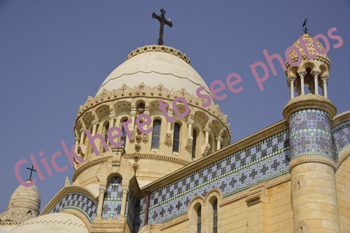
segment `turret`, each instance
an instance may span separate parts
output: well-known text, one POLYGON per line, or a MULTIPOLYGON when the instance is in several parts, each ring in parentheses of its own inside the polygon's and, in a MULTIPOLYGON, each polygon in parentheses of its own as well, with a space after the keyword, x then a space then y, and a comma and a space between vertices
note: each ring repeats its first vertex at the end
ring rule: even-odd
MULTIPOLYGON (((292 203, 294 219, 294 232, 310 233, 313 232, 340 232, 339 223, 339 216, 335 183, 335 163, 333 157, 331 126, 331 122, 336 113, 336 106, 328 99, 327 92, 327 86, 329 78, 330 62, 327 54, 319 54, 312 45, 313 38, 308 34, 304 34, 301 38, 305 41, 309 41, 306 45, 307 51, 304 50, 297 40, 293 45, 301 52, 302 60, 298 66, 293 66, 286 62, 287 85, 289 86, 291 99, 283 109, 283 114, 285 118, 289 123, 291 154, 291 160, 289 165, 289 169, 291 174, 292 190, 292 203), (305 52, 311 55, 315 55, 315 59, 310 60, 305 52), (305 87, 307 84, 310 93, 306 94, 305 87), (319 91, 319 86, 322 90, 322 95, 319 91), (294 97, 295 92, 299 95, 294 97)), ((289 55, 292 62, 297 63, 298 57, 295 51, 291 51, 289 55)), ((319 49, 324 50, 321 43, 317 41, 319 49)))

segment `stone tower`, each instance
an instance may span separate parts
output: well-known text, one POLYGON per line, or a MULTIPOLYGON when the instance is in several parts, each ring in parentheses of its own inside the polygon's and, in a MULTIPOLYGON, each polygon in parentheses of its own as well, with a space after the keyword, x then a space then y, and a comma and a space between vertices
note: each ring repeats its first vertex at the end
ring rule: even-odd
MULTIPOLYGON (((302 60, 299 66, 292 66, 286 62, 286 69, 287 83, 290 89, 291 98, 283 110, 283 114, 285 118, 289 123, 291 154, 291 160, 289 166, 291 175, 292 189, 292 204, 294 219, 294 232, 298 233, 329 232, 340 232, 335 175, 335 165, 332 146, 331 122, 336 113, 336 107, 327 97, 327 86, 329 77, 330 63, 328 55, 317 53, 312 43, 313 39, 309 34, 305 34, 300 38, 309 43, 306 46, 309 54, 317 56, 313 59, 309 59, 305 52, 301 47, 298 40, 292 45, 300 51, 302 56, 302 60), (305 93, 305 85, 309 86, 310 95, 305 93), (319 86, 323 91, 322 96, 318 90, 319 86), (299 95, 294 98, 294 91, 299 95)), ((289 55, 292 62, 296 63, 298 60, 298 56, 293 50, 289 55)), ((317 41, 319 49, 324 50, 321 43, 317 41)))

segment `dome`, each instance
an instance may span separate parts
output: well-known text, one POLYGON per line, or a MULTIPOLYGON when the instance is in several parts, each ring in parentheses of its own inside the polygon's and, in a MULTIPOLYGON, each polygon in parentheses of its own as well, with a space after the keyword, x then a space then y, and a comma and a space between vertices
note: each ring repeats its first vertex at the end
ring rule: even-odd
POLYGON ((31 233, 55 233, 59 232, 70 233, 87 233, 89 232, 83 221, 79 218, 74 215, 66 213, 55 213, 53 214, 49 214, 37 217, 29 220, 14 228, 9 232, 14 233, 24 233, 22 232, 31 233))
MULTIPOLYGON (((316 58, 315 59, 323 62, 327 65, 330 70, 330 61, 327 55, 328 54, 320 54, 317 52, 316 51, 313 44, 313 37, 312 37, 308 34, 306 33, 302 35, 303 40, 307 40, 310 42, 306 44, 309 54, 314 55, 312 54, 316 54, 316 58)), ((292 46, 298 49, 302 55, 302 59, 305 60, 309 60, 306 55, 303 49, 299 44, 299 38, 298 40, 294 42, 292 46)), ((289 56, 292 62, 296 62, 298 61, 298 57, 295 51, 290 51, 289 54, 289 56)), ((317 42, 318 47, 320 50, 324 50, 324 48, 322 44, 318 41, 317 42)), ((290 67, 290 65, 287 61, 286 64, 286 68, 290 67)))
POLYGON ((40 208, 41 200, 40 194, 38 188, 34 185, 27 187, 20 185, 14 192, 11 197, 9 203, 8 208, 21 209, 25 210, 27 213, 30 209, 34 216, 38 216, 40 212, 40 208))
MULTIPOLYGON (((22 222, 35 217, 39 215, 40 211, 41 198, 38 190, 36 186, 34 185, 27 187, 20 185, 14 192, 11 197, 9 202, 8 207, 4 213, 0 214, 0 220, 6 222, 22 222)), ((30 183, 30 180, 26 181, 30 183)))
MULTIPOLYGON (((124 84, 130 87, 138 86, 142 81, 146 86, 155 87, 162 83, 164 87, 169 89, 178 90, 185 88, 192 96, 192 94, 196 96, 196 91, 199 87, 204 86, 206 90, 207 94, 211 96, 210 92, 206 84, 199 74, 193 68, 188 57, 180 51, 170 47, 157 45, 145 46, 134 51, 129 54, 126 61, 116 68, 104 81, 98 90, 96 96, 100 94, 105 89, 108 91, 116 90, 124 84)), ((212 104, 214 104, 212 96, 212 104)))

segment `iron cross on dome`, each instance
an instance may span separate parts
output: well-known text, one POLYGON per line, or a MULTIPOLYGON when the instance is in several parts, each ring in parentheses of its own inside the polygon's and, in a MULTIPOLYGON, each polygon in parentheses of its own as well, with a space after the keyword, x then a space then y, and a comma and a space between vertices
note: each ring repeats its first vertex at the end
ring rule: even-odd
POLYGON ((153 12, 152 14, 152 18, 156 18, 160 23, 160 29, 159 34, 158 45, 164 45, 163 38, 164 28, 164 24, 168 25, 170 28, 174 25, 173 24, 170 19, 168 20, 166 20, 165 16, 166 12, 163 8, 159 11, 161 11, 161 15, 159 16, 153 12))

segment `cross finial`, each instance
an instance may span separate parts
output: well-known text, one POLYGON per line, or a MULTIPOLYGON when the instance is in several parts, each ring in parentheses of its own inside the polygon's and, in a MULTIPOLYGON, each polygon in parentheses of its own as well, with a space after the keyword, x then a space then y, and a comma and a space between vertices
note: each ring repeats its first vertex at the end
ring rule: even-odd
POLYGON ((163 8, 159 11, 161 11, 161 15, 160 16, 156 15, 153 11, 152 18, 156 18, 160 23, 160 30, 159 34, 158 45, 164 45, 163 38, 164 28, 164 24, 168 25, 170 28, 174 25, 173 24, 170 19, 168 20, 166 20, 165 16, 166 12, 163 8))
POLYGON ((27 167, 28 170, 31 170, 30 175, 29 181, 30 180, 31 180, 33 170, 35 173, 36 171, 36 170, 32 168, 34 167, 33 164, 31 168, 29 168, 27 167))

